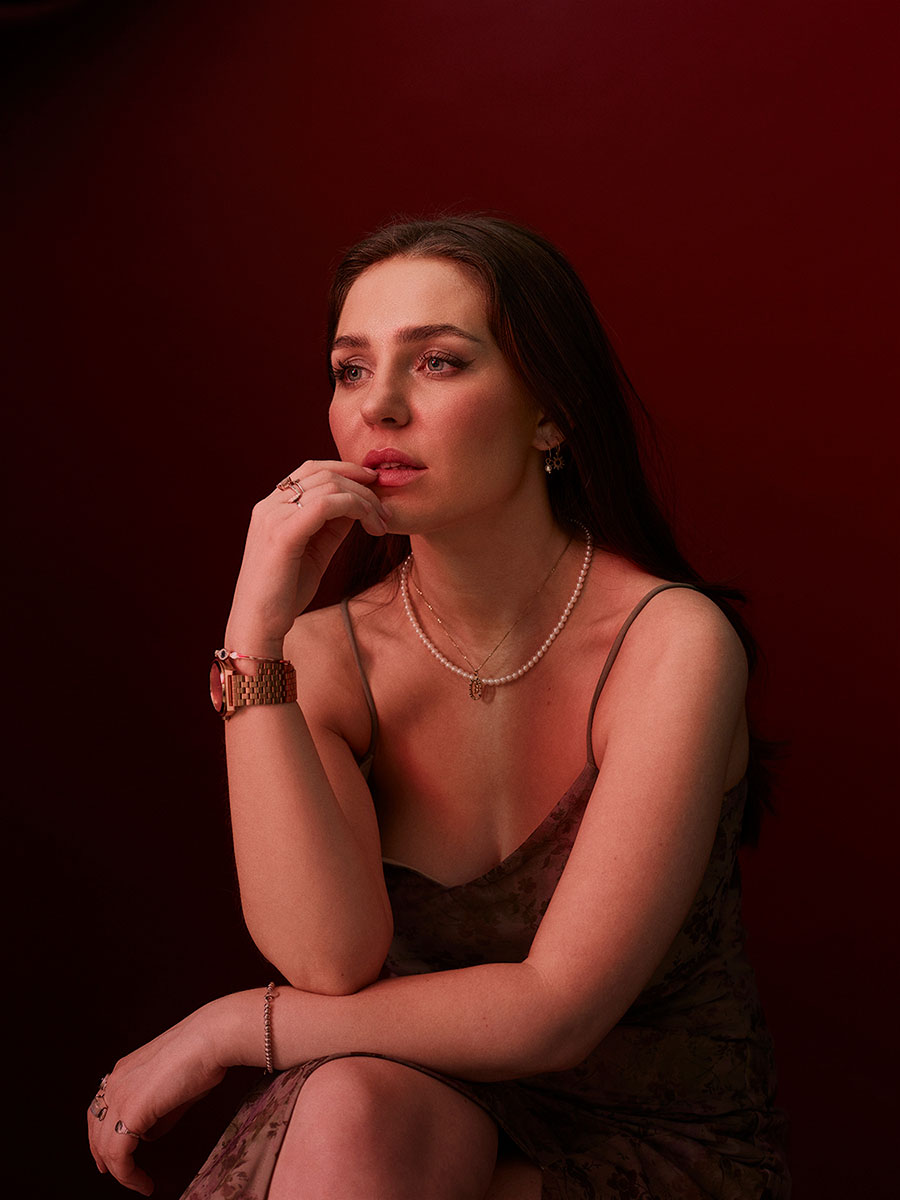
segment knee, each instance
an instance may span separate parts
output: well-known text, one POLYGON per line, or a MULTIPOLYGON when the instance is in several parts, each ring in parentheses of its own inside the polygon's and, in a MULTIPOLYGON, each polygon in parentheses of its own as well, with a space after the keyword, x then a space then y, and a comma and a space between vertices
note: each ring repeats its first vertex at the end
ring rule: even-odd
POLYGON ((332 1060, 316 1069, 304 1084, 297 1101, 293 1123, 301 1124, 320 1152, 336 1153, 344 1147, 352 1148, 355 1158, 368 1150, 381 1152, 392 1136, 404 1136, 406 1120, 414 1115, 413 1092, 416 1078, 408 1069, 384 1060, 360 1056, 332 1060))
POLYGON ((417 1200, 424 1195, 442 1200, 483 1196, 493 1171, 497 1141, 496 1126, 486 1114, 454 1090, 416 1070, 388 1060, 361 1056, 330 1060, 316 1069, 304 1082, 287 1129, 270 1190, 271 1199, 345 1200, 349 1196, 390 1196, 396 1200, 417 1200))

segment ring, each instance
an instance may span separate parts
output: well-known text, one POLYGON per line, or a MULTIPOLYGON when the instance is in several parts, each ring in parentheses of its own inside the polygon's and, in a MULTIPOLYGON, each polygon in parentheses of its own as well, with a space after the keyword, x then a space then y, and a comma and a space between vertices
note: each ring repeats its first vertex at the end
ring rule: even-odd
POLYGON ((289 489, 294 491, 297 501, 303 496, 304 490, 299 480, 288 477, 277 485, 278 489, 284 491, 289 489))
POLYGON ((98 1090, 89 1107, 89 1112, 99 1120, 103 1120, 108 1110, 108 1107, 105 1102, 105 1090, 109 1077, 109 1072, 101 1079, 98 1090))
POLYGON ((119 1120, 115 1126, 115 1133, 124 1134, 135 1138, 139 1140, 143 1140, 143 1135, 133 1131, 128 1128, 123 1121, 119 1120))

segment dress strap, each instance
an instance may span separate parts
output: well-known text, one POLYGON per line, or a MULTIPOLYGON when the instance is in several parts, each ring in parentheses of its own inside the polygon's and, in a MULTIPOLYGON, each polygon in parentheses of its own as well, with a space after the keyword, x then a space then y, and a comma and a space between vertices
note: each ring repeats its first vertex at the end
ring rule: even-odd
POLYGON ((366 674, 349 612, 348 601, 345 597, 340 603, 340 607, 349 640, 358 669, 363 689, 371 718, 371 733, 368 748, 359 764, 360 770, 366 779, 368 776, 377 745, 379 727, 377 713, 374 701, 366 674))
POLYGON ((636 618, 653 597, 663 591, 678 588, 686 588, 692 590, 700 590, 693 585, 678 582, 659 585, 643 596, 624 621, 609 651, 592 699, 587 726, 587 760, 590 765, 596 766, 593 752, 592 729, 595 712, 602 690, 609 675, 627 633, 636 618))

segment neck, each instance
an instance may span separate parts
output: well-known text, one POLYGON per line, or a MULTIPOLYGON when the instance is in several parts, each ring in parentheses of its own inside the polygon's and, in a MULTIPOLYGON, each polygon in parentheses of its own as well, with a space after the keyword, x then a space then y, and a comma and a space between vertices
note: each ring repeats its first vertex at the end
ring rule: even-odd
MULTIPOLYGON (((415 563, 412 578, 454 633, 469 639, 473 646, 480 646, 502 635, 521 615, 566 547, 571 535, 559 527, 548 506, 531 521, 523 520, 521 512, 511 514, 507 520, 487 520, 480 527, 469 523, 410 538, 415 563)), ((550 580, 536 607, 556 603, 557 592, 572 589, 565 558, 556 573, 560 578, 550 580)))

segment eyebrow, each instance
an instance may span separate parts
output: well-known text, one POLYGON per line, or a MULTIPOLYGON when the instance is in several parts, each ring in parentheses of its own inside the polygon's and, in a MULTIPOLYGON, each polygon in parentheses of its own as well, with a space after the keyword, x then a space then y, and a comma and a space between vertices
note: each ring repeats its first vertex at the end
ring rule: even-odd
MULTIPOLYGON (((459 337, 478 344, 484 344, 481 339, 457 326, 445 323, 438 323, 406 327, 397 331, 396 338, 402 343, 413 343, 425 341, 437 336, 448 335, 459 337)), ((346 334, 336 338, 332 345, 332 349, 348 347, 353 348, 367 348, 369 344, 368 339, 360 335, 346 334)))

